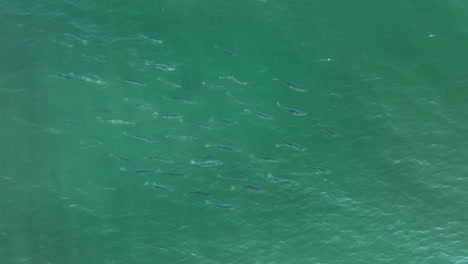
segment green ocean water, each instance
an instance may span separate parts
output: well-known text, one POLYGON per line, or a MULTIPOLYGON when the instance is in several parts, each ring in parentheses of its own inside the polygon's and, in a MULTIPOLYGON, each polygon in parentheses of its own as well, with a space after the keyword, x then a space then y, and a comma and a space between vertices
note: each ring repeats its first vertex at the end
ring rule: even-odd
POLYGON ((468 183, 465 166, 468 153, 464 137, 468 129, 467 79, 468 3, 459 0, 369 1, 246 0, 232 1, 94 1, 88 0, 0 1, 0 59, 0 263, 62 264, 85 263, 398 263, 468 263, 467 215, 468 183))

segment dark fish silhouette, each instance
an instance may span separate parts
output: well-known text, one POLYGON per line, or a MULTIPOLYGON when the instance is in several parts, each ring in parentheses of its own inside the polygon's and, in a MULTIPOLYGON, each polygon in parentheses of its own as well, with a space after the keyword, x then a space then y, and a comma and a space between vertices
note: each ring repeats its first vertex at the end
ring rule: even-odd
POLYGON ((306 89, 305 88, 300 86, 283 80, 277 78, 273 79, 279 81, 289 88, 293 90, 295 90, 301 92, 305 92, 308 90, 306 89))
POLYGON ((221 53, 225 55, 231 56, 235 56, 237 55, 233 52, 229 50, 224 49, 217 46, 215 46, 215 50, 216 49, 221 53))
POLYGON ((303 116, 307 115, 307 112, 297 109, 290 108, 284 107, 279 104, 279 102, 277 102, 277 106, 283 110, 294 115, 299 116, 303 116))

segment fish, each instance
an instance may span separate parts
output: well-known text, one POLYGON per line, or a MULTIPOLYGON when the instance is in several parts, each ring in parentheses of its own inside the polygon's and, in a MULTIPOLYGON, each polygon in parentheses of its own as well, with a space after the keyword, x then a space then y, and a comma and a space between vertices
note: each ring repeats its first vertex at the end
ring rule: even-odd
POLYGON ((279 81, 285 85, 289 88, 293 90, 295 90, 301 92, 307 92, 308 90, 300 86, 283 80, 276 78, 272 80, 274 80, 279 81))
POLYGON ((102 80, 102 78, 98 76, 94 75, 80 76, 79 75, 76 77, 87 82, 95 83, 99 85, 103 85, 107 83, 106 82, 102 80))
POLYGON ((244 105, 250 105, 254 104, 250 101, 236 97, 233 96, 230 92, 229 90, 228 92, 226 92, 227 95, 233 98, 234 101, 239 104, 244 105))
POLYGON ((158 112, 154 112, 153 115, 155 117, 160 117, 166 119, 179 119, 183 118, 183 115, 181 114, 176 113, 172 114, 159 114, 158 112))
POLYGON ((64 36, 68 38, 70 38, 79 42, 83 45, 87 45, 88 44, 88 40, 83 39, 81 38, 68 33, 64 33, 64 36))
POLYGON ((158 77, 157 80, 168 86, 175 88, 181 88, 181 85, 177 83, 169 81, 163 79, 158 77))
POLYGON ((293 143, 282 143, 280 144, 276 144, 276 148, 281 147, 288 147, 293 149, 299 151, 303 152, 307 150, 308 149, 303 146, 293 143))
POLYGON ((106 58, 105 56, 95 55, 97 56, 84 54, 82 53, 81 55, 86 58, 92 59, 98 62, 102 63, 106 62, 106 58))
POLYGON ((218 160, 214 160, 200 161, 191 160, 190 164, 198 165, 199 166, 204 167, 208 167, 219 166, 223 164, 223 162, 218 160))
POLYGON ((205 196, 211 196, 212 194, 208 192, 196 191, 192 191, 187 193, 188 194, 198 195, 205 196))
POLYGON ((317 167, 307 165, 303 165, 306 167, 310 169, 315 171, 316 174, 328 174, 331 172, 328 169, 317 167))
POLYGON ((146 182, 145 181, 144 186, 148 186, 154 189, 158 190, 173 191, 173 188, 169 186, 163 185, 158 184, 154 182, 146 182))
POLYGON ((135 123, 133 122, 121 119, 102 119, 101 117, 97 116, 97 118, 99 121, 108 123, 112 124, 129 125, 134 125, 135 123))
MULTIPOLYGON (((279 163, 284 161, 283 159, 274 157, 258 157, 260 158, 255 158, 255 162, 264 163, 279 163)), ((254 158, 254 156, 252 155, 249 157, 254 158)))
POLYGON ((166 138, 171 138, 182 141, 189 141, 201 139, 201 136, 190 134, 192 135, 167 135, 166 138))
POLYGON ((222 91, 227 90, 227 88, 223 86, 219 85, 207 84, 207 83, 203 81, 202 84, 203 85, 208 87, 214 90, 222 91))
POLYGON ((261 188, 253 185, 245 184, 241 184, 240 186, 247 190, 254 192, 263 192, 265 191, 261 188))
POLYGON ((72 73, 68 74, 64 73, 66 74, 57 74, 51 75, 51 77, 63 79, 68 79, 70 80, 75 79, 78 77, 72 73))
POLYGON ((114 191, 117 189, 115 187, 99 184, 93 184, 96 186, 103 189, 114 191))
POLYGON ((52 41, 53 43, 63 46, 63 47, 72 48, 74 47, 74 45, 68 42, 53 40, 52 41))
POLYGON ((211 117, 210 122, 215 121, 221 123, 225 125, 236 125, 240 122, 234 120, 223 118, 212 118, 211 117))
POLYGON ((127 171, 139 174, 158 173, 159 171, 160 170, 150 169, 134 169, 122 167, 121 166, 120 171, 127 171))
POLYGON ((335 132, 327 128, 322 126, 322 125, 317 122, 317 125, 325 132, 329 135, 333 137, 336 137, 337 136, 335 132))
POLYGON ((124 98, 124 101, 128 103, 141 110, 146 111, 152 111, 156 108, 153 105, 147 102, 141 100, 126 98, 124 98))
POLYGON ((206 204, 211 205, 214 207, 224 209, 235 209, 239 207, 239 205, 230 204, 226 203, 220 204, 222 203, 214 203, 210 201, 205 200, 206 204))
POLYGON ((170 100, 180 101, 180 102, 188 104, 196 104, 196 102, 188 98, 178 97, 173 97, 163 96, 163 98, 170 100))
POLYGON ((182 177, 186 175, 184 173, 174 172, 161 172, 160 174, 164 175, 178 177, 182 177))
POLYGON ((242 181, 247 179, 246 177, 242 176, 235 175, 233 176, 224 176, 220 174, 218 174, 217 177, 228 179, 233 180, 240 180, 242 181))
POLYGON ((104 189, 114 191, 117 189, 114 187, 107 186, 103 185, 96 185, 96 186, 101 188, 104 189))
POLYGON ((151 63, 147 61, 146 63, 145 61, 145 65, 161 70, 166 71, 174 71, 176 70, 175 67, 170 66, 165 64, 159 64, 151 63))
POLYGON ((128 134, 127 132, 123 132, 124 135, 137 139, 145 141, 152 143, 156 143, 158 141, 153 138, 148 136, 135 134, 128 134))
POLYGON ((283 179, 275 177, 274 177, 271 173, 266 176, 266 179, 276 184, 279 184, 285 186, 291 187, 299 185, 300 184, 296 181, 287 179, 283 179))
POLYGON ((123 82, 136 85, 142 86, 146 86, 146 84, 142 82, 136 80, 126 79, 121 79, 123 82))
POLYGON ((92 139, 90 140, 81 140, 79 144, 84 146, 82 147, 86 149, 100 146, 102 146, 104 145, 104 143, 96 139, 92 139))
POLYGON ((18 89, 14 89, 0 88, 0 92, 9 93, 17 93, 22 92, 26 90, 26 88, 18 89))
POLYGON ((209 148, 210 147, 215 148, 222 151, 231 152, 240 152, 240 149, 238 148, 225 145, 215 145, 207 144, 206 143, 205 148, 209 148))
POLYGON ((241 85, 247 85, 248 83, 244 81, 242 81, 238 78, 233 76, 222 76, 218 78, 221 79, 227 79, 232 81, 241 85))
POLYGON ((149 159, 150 159, 162 162, 165 163, 172 164, 175 162, 172 160, 164 157, 158 156, 150 156, 149 159))
POLYGON ((189 121, 189 124, 193 125, 206 129, 211 129, 213 128, 208 125, 202 122, 196 121, 189 121))
POLYGON ((59 129, 51 127, 49 128, 44 129, 44 131, 50 133, 55 134, 59 134, 63 133, 63 131, 59 129))
POLYGON ((154 43, 159 44, 163 44, 163 40, 156 39, 153 37, 146 35, 141 35, 143 38, 148 40, 154 43))
POLYGON ((269 120, 273 120, 273 116, 270 115, 265 113, 253 110, 248 109, 244 109, 244 112, 249 113, 251 113, 258 117, 262 119, 269 120))
POLYGON ((109 156, 123 161, 128 161, 126 162, 132 161, 132 159, 116 155, 110 154, 109 156))
POLYGON ((79 125, 80 123, 79 121, 71 120, 63 120, 63 122, 67 125, 73 126, 74 125, 79 125))
POLYGON ((299 116, 303 116, 307 115, 307 112, 301 110, 295 109, 284 107, 279 104, 279 102, 277 102, 277 106, 283 110, 294 115, 299 116))
POLYGON ((237 55, 233 52, 232 51, 221 48, 215 45, 214 48, 220 52, 221 53, 225 55, 231 56, 235 56, 237 55))
POLYGON ((217 208, 226 209, 235 209, 239 207, 239 205, 227 204, 221 204, 213 203, 213 206, 217 208))

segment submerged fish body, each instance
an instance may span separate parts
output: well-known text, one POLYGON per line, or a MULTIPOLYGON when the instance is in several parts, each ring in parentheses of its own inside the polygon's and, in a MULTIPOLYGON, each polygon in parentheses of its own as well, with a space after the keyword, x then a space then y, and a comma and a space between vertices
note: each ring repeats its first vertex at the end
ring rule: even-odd
POLYGON ((235 102, 242 105, 252 105, 253 103, 251 101, 240 98, 234 96, 228 91, 226 94, 231 97, 232 97, 235 102))
POLYGON ((293 90, 299 91, 300 92, 304 92, 309 91, 303 87, 300 86, 283 80, 277 78, 273 79, 279 81, 283 84, 289 88, 293 90))
POLYGON ((324 168, 311 166, 309 165, 303 165, 306 167, 314 171, 315 171, 316 174, 329 174, 330 172, 329 170, 324 168))
POLYGON ((132 105, 136 108, 145 111, 153 111, 155 108, 152 104, 141 100, 126 98, 124 98, 124 101, 132 105))
POLYGON ((230 152, 238 152, 242 151, 238 148, 230 146, 224 145, 215 145, 207 144, 206 143, 205 148, 213 148, 217 149, 221 151, 230 152))
POLYGON ((151 169, 135 169, 122 167, 121 166, 120 171, 127 171, 139 174, 142 174, 155 173, 159 172, 159 170, 151 169))
POLYGON ((263 192, 265 191, 261 188, 260 187, 248 184, 241 184, 240 186, 249 191, 254 192, 263 192))
POLYGON ((270 115, 265 113, 253 110, 248 109, 244 109, 244 112, 253 114, 254 115, 262 119, 267 120, 273 120, 273 116, 270 115))
POLYGON ((84 149, 92 148, 105 145, 104 144, 104 143, 96 139, 93 139, 89 140, 82 140, 80 141, 80 145, 82 145, 84 149))
POLYGON ((160 174, 174 177, 182 177, 187 176, 186 174, 179 172, 160 172, 160 174))
POLYGON ((181 141, 189 141, 201 139, 201 136, 196 135, 192 134, 188 135, 167 135, 166 138, 172 138, 181 141))
POLYGON ((271 174, 268 174, 265 178, 269 181, 274 183, 277 184, 289 187, 291 187, 299 185, 300 184, 296 181, 287 179, 283 179, 275 177, 271 174))
POLYGON ((210 121, 211 122, 215 121, 216 122, 220 123, 224 125, 236 125, 240 123, 237 121, 225 118, 211 118, 210 121))
POLYGON ((203 167, 210 167, 219 166, 223 164, 223 162, 218 160, 213 160, 201 161, 197 161, 193 160, 189 163, 203 167))
POLYGON ((216 203, 206 200, 206 204, 210 205, 217 208, 224 209, 235 209, 239 207, 239 205, 232 204, 226 203, 216 203))
POLYGON ((117 188, 110 186, 99 184, 95 184, 95 186, 96 186, 103 189, 108 190, 114 191, 118 189, 117 188))
POLYGON ((223 91, 227 90, 227 88, 223 86, 219 85, 209 84, 203 81, 202 84, 203 85, 210 88, 211 89, 219 91, 223 91))
POLYGON ((111 124, 128 125, 135 125, 135 122, 133 122, 121 119, 102 119, 101 117, 97 116, 97 119, 102 122, 110 123, 111 124))
POLYGON ((231 180, 237 180, 242 181, 248 179, 244 176, 234 175, 228 175, 226 176, 218 174, 217 177, 223 178, 231 180))
POLYGON ((238 78, 233 76, 222 76, 218 78, 221 79, 227 79, 232 81, 241 85, 247 85, 248 83, 244 81, 242 81, 238 78))
POLYGON ((146 141, 152 143, 156 143, 157 141, 157 140, 151 137, 144 135, 134 134, 130 134, 126 132, 123 132, 123 134, 129 137, 130 137, 141 140, 146 141))
POLYGON ((173 164, 174 162, 174 160, 164 157, 158 156, 154 156, 154 155, 147 158, 164 163, 173 164))
POLYGON ((163 96, 163 98, 170 100, 178 101, 186 104, 196 104, 196 102, 189 98, 179 97, 175 96, 169 97, 171 96, 163 96))
POLYGON ((165 64, 153 63, 147 61, 146 60, 145 65, 164 71, 174 71, 176 70, 175 67, 170 66, 165 64))
POLYGON ((146 86, 146 84, 140 81, 129 79, 122 79, 123 82, 135 85, 144 86, 146 86))
POLYGON ((280 144, 276 144, 277 149, 279 147, 287 147, 298 151, 303 152, 307 150, 308 149, 303 146, 293 143, 282 143, 280 144))
POLYGON ((284 159, 275 157, 260 157, 256 158, 252 155, 251 154, 251 158, 254 158, 254 161, 260 163, 277 163, 284 162, 284 159))
POLYGON ((279 103, 280 102, 277 102, 277 106, 281 109, 287 112, 297 116, 303 116, 307 115, 307 112, 297 109, 290 108, 281 106, 279 103))
POLYGON ((81 76, 77 75, 76 77, 84 81, 98 84, 99 85, 103 85, 107 83, 100 77, 95 75, 87 75, 81 76))
POLYGON ((231 56, 235 56, 237 55, 233 52, 229 50, 221 48, 217 46, 215 46, 215 49, 219 51, 221 53, 225 55, 231 56))
POLYGON ((144 186, 148 186, 153 189, 158 190, 173 191, 173 188, 170 186, 169 186, 158 184, 154 182, 146 182, 145 181, 144 186))
POLYGON ((207 196, 211 196, 212 194, 208 192, 198 191, 192 191, 187 193, 188 194, 196 195, 207 196))
POLYGON ((161 114, 157 112, 154 112, 153 115, 155 117, 160 117, 166 119, 179 119, 183 118, 183 115, 181 114, 176 113, 170 114, 161 114))
POLYGON ((75 79, 78 77, 72 73, 68 74, 64 73, 59 73, 61 74, 55 74, 50 77, 53 77, 63 79, 67 79, 72 80, 70 79, 75 79))
POLYGON ((317 125, 325 132, 330 136, 332 137, 336 137, 337 136, 335 132, 323 126, 319 123, 317 121, 317 125))
POLYGON ((125 161, 129 162, 133 160, 132 159, 125 157, 117 155, 111 154, 109 156, 119 160, 125 161))
POLYGON ((169 86, 175 88, 181 88, 182 86, 180 84, 173 82, 165 80, 161 78, 157 78, 157 80, 161 82, 167 86, 169 86))
POLYGON ((159 44, 163 44, 163 40, 157 39, 151 36, 147 35, 141 35, 141 37, 152 42, 153 43, 159 44))

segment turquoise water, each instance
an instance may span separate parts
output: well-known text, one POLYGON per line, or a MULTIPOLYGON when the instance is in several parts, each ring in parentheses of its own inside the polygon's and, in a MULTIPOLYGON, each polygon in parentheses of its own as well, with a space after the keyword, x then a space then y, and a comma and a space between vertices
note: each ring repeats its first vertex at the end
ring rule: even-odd
POLYGON ((468 263, 467 222, 468 182, 465 171, 468 106, 466 53, 468 5, 462 1, 329 1, 242 0, 236 1, 75 1, 0 1, 1 32, 0 110, 0 255, 1 263, 68 263, 468 263))

